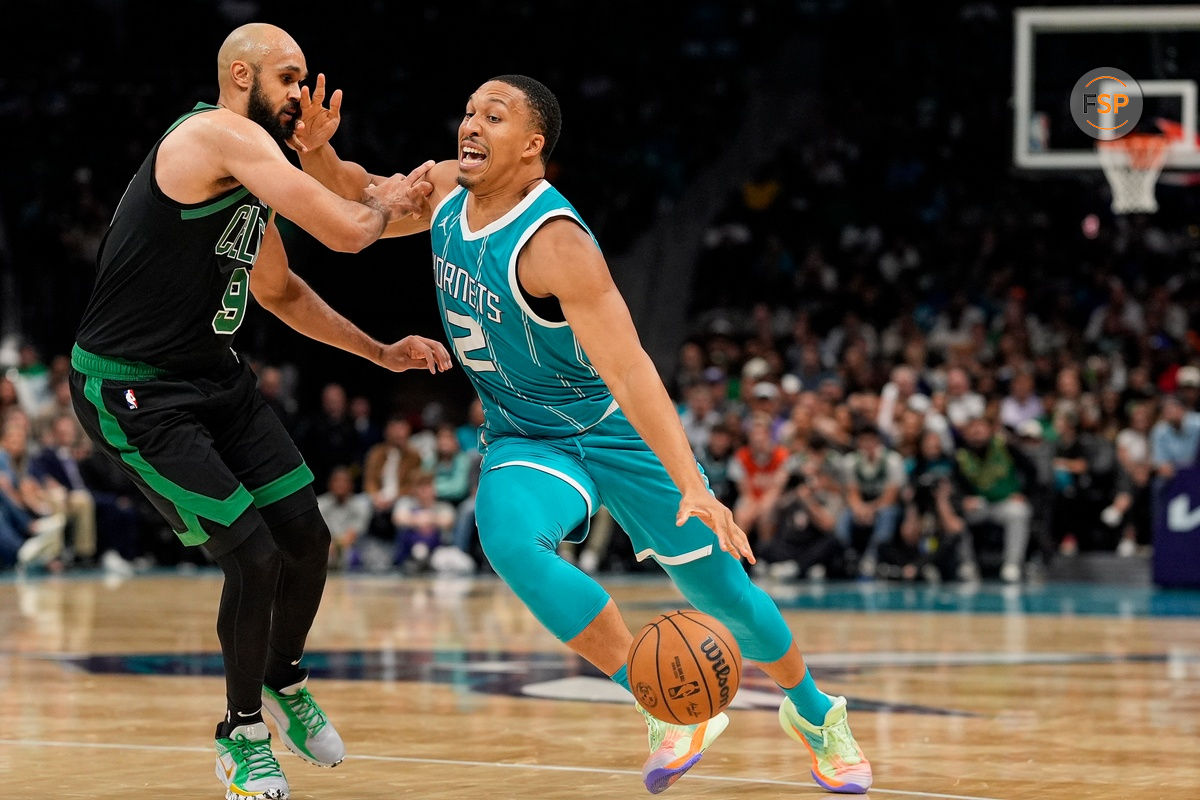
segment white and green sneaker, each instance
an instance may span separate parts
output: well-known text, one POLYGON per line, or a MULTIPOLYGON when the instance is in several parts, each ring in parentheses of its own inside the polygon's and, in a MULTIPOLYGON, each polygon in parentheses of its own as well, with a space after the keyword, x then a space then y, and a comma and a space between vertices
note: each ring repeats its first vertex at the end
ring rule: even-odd
POLYGON ((269 731, 264 722, 235 727, 227 737, 217 737, 215 741, 217 754, 216 763, 216 775, 226 788, 225 800, 250 800, 256 798, 267 800, 286 800, 289 796, 289 787, 281 769, 271 749, 269 731))
POLYGON ((650 754, 643 766, 643 781, 648 791, 655 794, 663 792, 699 761, 704 751, 728 727, 729 719, 725 713, 720 713, 706 722, 692 725, 681 725, 664 722, 651 715, 638 705, 638 709, 647 721, 650 754))
POLYGON ((279 737, 288 749, 309 763, 324 767, 335 767, 345 758, 346 750, 342 739, 323 711, 305 687, 307 676, 302 680, 277 692, 264 685, 262 690, 263 708, 274 720, 279 737))

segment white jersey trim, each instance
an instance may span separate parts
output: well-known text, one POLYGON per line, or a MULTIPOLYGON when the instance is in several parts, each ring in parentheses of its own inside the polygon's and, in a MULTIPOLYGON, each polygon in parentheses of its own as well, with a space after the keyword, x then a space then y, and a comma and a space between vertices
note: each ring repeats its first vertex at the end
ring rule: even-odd
POLYGON ((515 301, 526 316, 540 326, 548 328, 560 328, 569 326, 567 321, 552 322, 544 319, 535 313, 528 304, 520 287, 517 267, 520 254, 527 243, 538 230, 550 220, 561 217, 571 219, 582 227, 584 223, 568 208, 558 208, 548 212, 529 225, 519 238, 513 250, 508 267, 508 277, 509 287, 515 301))
POLYGON ((677 556, 664 556, 649 548, 636 553, 636 560, 640 562, 649 557, 653 557, 659 563, 673 566, 688 563, 709 556, 713 551, 712 544, 677 556))
POLYGON ((463 240, 468 241, 473 241, 492 234, 505 227, 521 215, 544 192, 551 187, 549 183, 544 179, 515 206, 498 219, 488 224, 478 231, 472 231, 469 227, 467 218, 468 214, 467 204, 464 202, 463 212, 460 216, 460 227, 463 240))
POLYGON ((444 196, 435 207, 431 215, 431 228, 437 219, 438 215, 445 204, 459 194, 466 190, 460 185, 456 185, 453 189, 444 196))
POLYGON ((518 460, 505 462, 489 468, 488 472, 508 466, 521 466, 544 472, 560 479, 577 490, 584 499, 587 509, 589 519, 594 515, 593 505, 591 496, 578 481, 562 472, 547 466, 533 462, 518 460))

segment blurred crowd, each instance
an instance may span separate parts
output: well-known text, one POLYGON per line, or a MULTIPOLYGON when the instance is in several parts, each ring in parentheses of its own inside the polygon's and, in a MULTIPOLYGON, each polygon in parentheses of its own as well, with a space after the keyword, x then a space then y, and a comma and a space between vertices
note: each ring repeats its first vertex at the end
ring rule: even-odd
MULTIPOLYGON (((1087 550, 1143 555, 1150 542, 1157 487, 1200 457, 1200 358, 1158 374, 1097 355, 1076 363, 1063 355, 979 361, 974 346, 911 330, 889 347, 890 333, 853 319, 821 335, 801 316, 779 337, 779 317, 760 304, 748 317, 759 332, 742 338, 726 331, 685 342, 670 383, 679 401, 680 419, 715 494, 731 508, 759 554, 758 573, 783 580, 864 577, 931 581, 1022 580, 1030 560, 1041 565, 1087 550)), ((330 567, 349 571, 468 574, 487 567, 475 533, 473 497, 478 481, 480 404, 450 414, 440 401, 380 419, 365 396, 350 397, 338 382, 325 385, 318 408, 300 409, 294 400, 295 368, 256 364, 262 393, 296 440, 316 478, 320 508, 331 529, 330 567)), ((115 464, 92 450, 71 409, 64 355, 43 364, 34 348, 25 346, 19 364, 0 379, 0 564, 59 571, 74 566, 99 566, 122 575, 149 566, 205 563, 202 552, 185 549, 115 464)), ((584 545, 563 550, 586 571, 640 569, 618 528, 603 510, 584 545)), ((964 342, 976 342, 990 323, 980 308, 959 309, 964 342)), ((1010 325, 1030 326, 1016 294, 994 320, 995 339, 1010 325)))

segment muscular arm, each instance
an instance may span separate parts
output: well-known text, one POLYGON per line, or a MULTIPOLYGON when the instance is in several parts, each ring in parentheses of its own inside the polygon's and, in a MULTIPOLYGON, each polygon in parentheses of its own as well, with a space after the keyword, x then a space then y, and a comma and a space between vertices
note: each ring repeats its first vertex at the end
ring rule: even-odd
POLYGON ((408 179, 396 176, 368 197, 360 193, 359 203, 339 197, 287 161, 277 144, 259 125, 235 113, 221 109, 191 118, 165 138, 157 156, 156 176, 163 191, 174 200, 185 203, 200 202, 212 196, 214 192, 236 182, 335 251, 356 252, 378 239, 387 223, 419 209, 423 198, 417 199, 408 179))
POLYGON ((658 457, 683 496, 679 525, 691 514, 697 516, 717 532, 723 549, 754 559, 743 533, 733 524, 731 512, 710 496, 675 408, 651 359, 642 347, 627 307, 613 281, 604 259, 589 235, 572 220, 560 219, 549 221, 531 238, 518 259, 518 274, 527 291, 536 296, 556 296, 575 337, 635 429, 658 457))
POLYGON ((279 232, 272 219, 266 228, 257 260, 251 274, 250 288, 256 300, 265 308, 294 330, 306 336, 378 363, 385 345, 370 337, 333 309, 313 291, 309 285, 291 271, 279 232))
MULTIPOLYGON (((303 171, 343 198, 356 199, 361 197, 363 189, 371 183, 377 184, 386 179, 369 172, 362 166, 354 162, 342 160, 331 145, 327 143, 301 153, 300 158, 303 171)), ((380 238, 391 238, 410 235, 427 231, 431 226, 432 209, 456 186, 457 163, 452 160, 437 163, 425 177, 434 187, 424 207, 418 215, 409 215, 389 221, 380 238)))

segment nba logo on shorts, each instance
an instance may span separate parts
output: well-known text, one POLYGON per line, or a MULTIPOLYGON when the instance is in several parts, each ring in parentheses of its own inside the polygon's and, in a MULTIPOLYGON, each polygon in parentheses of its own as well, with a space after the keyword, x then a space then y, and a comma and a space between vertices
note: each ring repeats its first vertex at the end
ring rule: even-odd
POLYGON ((127 389, 124 394, 124 398, 130 409, 138 409, 138 401, 132 389, 127 389))

